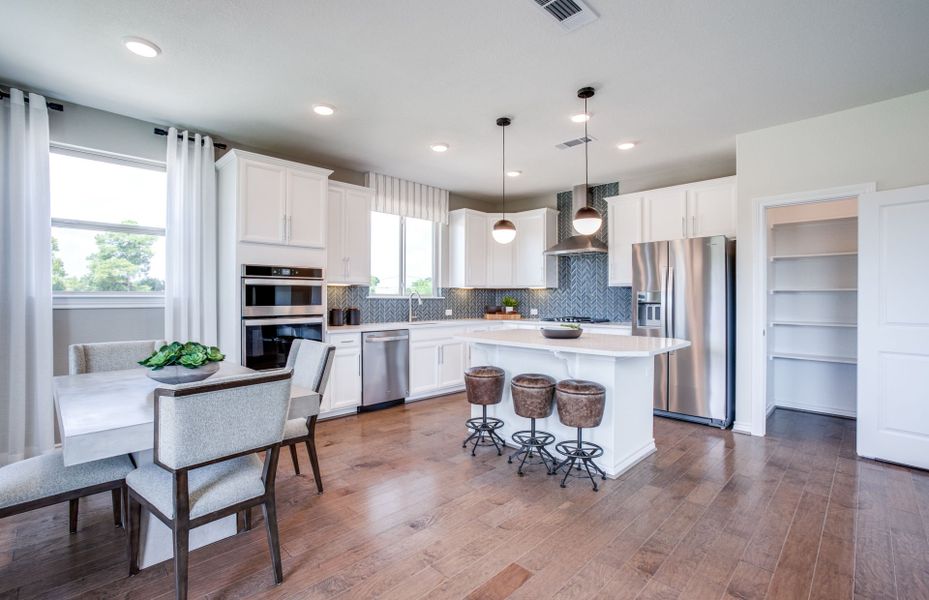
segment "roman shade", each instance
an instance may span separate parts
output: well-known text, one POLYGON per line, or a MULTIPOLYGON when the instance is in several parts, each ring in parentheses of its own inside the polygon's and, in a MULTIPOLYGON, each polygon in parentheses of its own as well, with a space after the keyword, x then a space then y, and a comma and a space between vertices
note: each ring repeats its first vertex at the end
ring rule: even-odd
POLYGON ((372 202, 371 210, 378 212, 433 221, 438 223, 447 224, 449 191, 443 189, 377 173, 370 172, 365 175, 366 186, 374 189, 375 193, 372 202))

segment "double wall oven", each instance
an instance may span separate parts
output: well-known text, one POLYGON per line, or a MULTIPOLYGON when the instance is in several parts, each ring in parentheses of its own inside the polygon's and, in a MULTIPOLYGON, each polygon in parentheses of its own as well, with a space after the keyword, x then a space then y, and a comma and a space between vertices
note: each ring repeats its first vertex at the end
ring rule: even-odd
POLYGON ((243 265, 241 281, 242 353, 242 364, 248 368, 263 370, 284 367, 294 338, 323 341, 326 294, 322 268, 314 268, 256 265, 243 265))

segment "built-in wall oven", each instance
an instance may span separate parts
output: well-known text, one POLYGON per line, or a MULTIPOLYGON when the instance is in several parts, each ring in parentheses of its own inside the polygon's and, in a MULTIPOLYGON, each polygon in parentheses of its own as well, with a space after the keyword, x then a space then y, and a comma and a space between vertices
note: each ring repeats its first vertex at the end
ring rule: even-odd
POLYGON ((242 265, 242 364, 250 369, 263 370, 284 367, 294 338, 322 341, 324 337, 325 287, 322 269, 316 268, 255 265, 242 265))

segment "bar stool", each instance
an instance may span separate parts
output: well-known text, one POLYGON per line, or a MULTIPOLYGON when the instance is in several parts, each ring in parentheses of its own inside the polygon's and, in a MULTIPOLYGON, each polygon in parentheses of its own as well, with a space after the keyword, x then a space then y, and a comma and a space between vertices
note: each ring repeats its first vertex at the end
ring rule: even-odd
POLYGON ((577 440, 559 442, 555 449, 566 458, 552 471, 552 475, 565 467, 565 473, 560 485, 564 489, 568 477, 589 477, 595 491, 599 491, 591 467, 604 481, 607 475, 593 460, 603 455, 603 448, 596 444, 582 440, 582 429, 596 427, 602 422, 605 404, 605 387, 595 382, 570 379, 561 381, 556 385, 555 394, 559 419, 563 425, 577 428, 577 440), (572 468, 581 471, 582 466, 584 471, 577 475, 572 475, 572 468))
POLYGON ((463 441, 462 448, 466 448, 468 442, 474 440, 471 453, 474 457, 477 446, 488 446, 493 445, 497 450, 498 455, 502 454, 501 448, 506 447, 504 440, 495 432, 504 425, 503 420, 487 417, 487 406, 501 403, 505 381, 505 374, 503 370, 497 367, 489 366, 478 366, 468 369, 465 373, 465 384, 468 401, 474 405, 480 405, 482 409, 482 417, 468 419, 466 425, 473 432, 463 441))
POLYGON ((557 462, 545 447, 555 442, 555 437, 550 433, 536 430, 536 419, 545 418, 551 415, 553 408, 553 400, 556 380, 546 375, 529 373, 514 376, 511 381, 511 392, 515 414, 530 419, 530 430, 517 431, 512 436, 513 441, 519 445, 519 449, 508 457, 508 463, 522 455, 522 459, 517 470, 518 476, 523 476, 523 467, 529 459, 536 457, 540 460, 528 464, 544 464, 547 472, 551 473, 557 462))

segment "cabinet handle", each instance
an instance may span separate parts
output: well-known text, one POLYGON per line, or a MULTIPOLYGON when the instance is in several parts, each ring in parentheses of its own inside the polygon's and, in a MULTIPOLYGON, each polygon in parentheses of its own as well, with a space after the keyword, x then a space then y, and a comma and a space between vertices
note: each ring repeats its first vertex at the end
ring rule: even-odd
POLYGON ((444 362, 444 349, 443 345, 438 347, 439 355, 439 365, 442 365, 444 362))
POLYGON ((362 363, 360 353, 357 358, 357 366, 358 376, 361 377, 362 375, 362 363))
POLYGON ((687 237, 686 234, 686 218, 682 216, 681 220, 682 224, 682 237, 687 237))
POLYGON ((281 237, 282 241, 286 242, 287 240, 287 216, 283 214, 282 218, 282 222, 281 237))
POLYGON ((289 242, 292 238, 292 218, 291 216, 287 216, 287 239, 289 242))
POLYGON ((694 214, 692 217, 692 222, 691 235, 692 237, 696 237, 696 217, 694 214))

